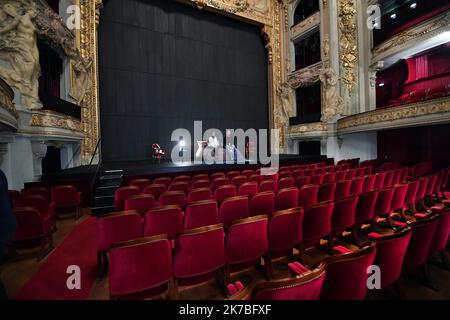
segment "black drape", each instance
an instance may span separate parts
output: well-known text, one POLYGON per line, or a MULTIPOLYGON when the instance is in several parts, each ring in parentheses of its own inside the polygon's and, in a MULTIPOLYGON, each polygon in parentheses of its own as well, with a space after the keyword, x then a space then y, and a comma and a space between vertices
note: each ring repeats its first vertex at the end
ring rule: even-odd
POLYGON ((157 142, 169 153, 174 144, 170 140, 172 130, 179 128, 188 128, 193 133, 194 120, 203 120, 203 129, 218 128, 224 132, 228 128, 268 128, 268 98, 267 55, 258 27, 226 17, 172 1, 109 0, 102 11, 99 34, 100 110, 103 161, 141 160, 151 158, 151 144, 157 142))

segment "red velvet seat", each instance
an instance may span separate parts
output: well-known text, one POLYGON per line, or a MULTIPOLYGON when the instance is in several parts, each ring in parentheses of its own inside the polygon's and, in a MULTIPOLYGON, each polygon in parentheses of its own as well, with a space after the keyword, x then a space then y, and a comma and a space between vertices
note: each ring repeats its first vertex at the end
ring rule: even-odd
POLYGON ((302 228, 303 240, 309 242, 318 241, 331 233, 331 219, 334 205, 333 202, 326 202, 324 203, 320 203, 306 208, 302 228))
POLYGON ((298 179, 296 178, 304 176, 304 170, 296 170, 292 172, 292 177, 294 177, 294 179, 298 179))
POLYGON ((449 241, 450 229, 450 211, 446 211, 439 214, 439 219, 438 224, 431 243, 429 251, 430 254, 440 253, 443 261, 447 268, 449 267, 448 260, 445 255, 446 255, 445 250, 447 245, 449 241))
POLYGON ((420 219, 415 222, 411 224, 412 230, 412 236, 406 254, 403 266, 404 271, 411 271, 425 265, 427 261, 432 241, 439 222, 438 215, 434 214, 423 219, 420 219))
POLYGON ((185 175, 179 175, 181 176, 177 176, 173 179, 172 183, 182 182, 186 182, 190 183, 191 182, 191 178, 189 176, 185 175))
POLYGON ((299 188, 300 189, 305 186, 310 184, 311 178, 310 176, 300 176, 295 179, 295 186, 299 188))
POLYGON ((258 183, 259 186, 263 181, 263 176, 259 175, 255 175, 257 174, 253 175, 248 179, 248 182, 254 182, 258 183))
POLYGON ((135 179, 130 182, 130 186, 135 186, 139 188, 141 192, 143 192, 145 188, 151 184, 150 180, 148 179, 135 179))
POLYGON ((26 188, 22 193, 24 195, 30 196, 33 195, 38 195, 44 198, 48 201, 52 200, 51 199, 50 191, 47 188, 43 187, 34 187, 30 188, 26 188))
POLYGON ((263 175, 263 181, 273 181, 277 182, 279 180, 278 177, 278 173, 274 173, 276 174, 267 174, 263 175))
POLYGON ((211 184, 211 189, 213 193, 215 192, 217 188, 228 185, 230 185, 230 182, 228 178, 216 178, 218 179, 214 179, 211 184))
POLYGON ((13 201, 13 208, 22 208, 31 207, 37 209, 43 218, 44 217, 49 216, 52 220, 55 216, 55 203, 49 203, 47 199, 39 195, 25 195, 14 200, 13 201))
POLYGON ((393 180, 395 172, 396 171, 390 170, 392 171, 387 171, 385 177, 383 185, 383 188, 387 188, 392 186, 393 184, 393 180))
POLYGON ((186 230, 193 229, 205 226, 219 224, 218 210, 218 206, 216 201, 212 200, 206 200, 204 201, 199 201, 191 204, 187 207, 184 218, 184 229, 186 230))
POLYGON ((8 194, 11 205, 12 205, 14 200, 21 197, 21 195, 19 191, 13 190, 8 190, 8 194))
POLYGON ((324 175, 323 183, 331 183, 336 181, 336 174, 333 172, 329 172, 325 174, 324 175))
POLYGON ((403 169, 398 169, 394 171, 394 175, 392 181, 392 185, 396 185, 400 183, 402 172, 403 169))
POLYGON ((183 216, 181 208, 177 206, 162 206, 151 209, 147 211, 144 217, 144 223, 143 228, 144 236, 149 237, 147 236, 167 235, 169 239, 174 239, 179 233, 183 231, 183 216))
POLYGON ((213 196, 211 191, 210 188, 201 188, 199 189, 195 189, 190 192, 187 199, 187 203, 189 204, 194 202, 213 199, 213 196))
POLYGON ((100 273, 103 273, 107 264, 107 257, 106 253, 110 250, 113 244, 116 243, 132 240, 142 237, 142 233, 141 218, 136 211, 130 211, 126 212, 119 212, 106 215, 97 220, 97 260, 100 273))
POLYGON ((365 171, 366 168, 362 167, 359 168, 355 169, 355 178, 359 177, 363 177, 365 174, 364 175, 365 171))
POLYGON ((423 177, 419 179, 419 184, 415 199, 416 200, 416 204, 418 204, 422 207, 424 207, 424 198, 425 200, 427 186, 429 182, 430 177, 428 175, 427 177, 423 177))
POLYGON ((408 183, 408 186, 407 191, 405 196, 404 205, 406 208, 410 207, 415 212, 414 205, 416 201, 416 195, 418 190, 419 184, 419 180, 413 180, 408 183))
POLYGON ((334 183, 329 183, 320 185, 318 191, 318 202, 333 201, 334 201, 334 196, 336 187, 336 183, 332 182, 334 183))
POLYGON ((143 193, 146 194, 152 195, 154 197, 156 201, 158 201, 161 195, 167 191, 167 189, 165 185, 163 184, 151 184, 144 189, 143 193))
POLYGON ((226 178, 226 176, 224 172, 218 172, 210 174, 210 180, 213 181, 216 179, 222 178, 226 178))
POLYGON ((255 264, 259 265, 261 257, 265 255, 268 249, 267 232, 268 218, 265 216, 257 216, 233 222, 227 231, 225 239, 226 268, 225 279, 226 284, 230 282, 230 270, 240 270, 255 264))
POLYGON ((233 223, 236 220, 244 219, 249 217, 249 201, 247 197, 239 196, 237 197, 229 198, 224 201, 220 206, 219 211, 219 221, 227 227, 233 223))
POLYGON ((81 196, 81 192, 78 192, 74 186, 68 185, 63 186, 59 186, 51 188, 51 200, 55 205, 55 212, 58 214, 64 214, 68 213, 72 214, 74 212, 67 209, 71 209, 75 210, 75 215, 77 219, 82 213, 81 210, 82 201, 81 196))
POLYGON ((255 195, 250 199, 249 210, 250 216, 257 216, 267 214, 267 215, 272 214, 275 210, 275 193, 271 192, 264 192, 262 193, 258 193, 255 195))
POLYGON ((210 184, 209 180, 196 180, 191 183, 191 191, 197 189, 201 189, 206 188, 210 189, 210 184))
POLYGON ((402 210, 404 207, 405 203, 405 199, 408 188, 408 184, 399 184, 394 187, 394 191, 393 196, 391 202, 390 209, 391 211, 402 210))
POLYGON ((358 201, 355 212, 355 224, 362 224, 373 220, 375 211, 375 206, 377 201, 378 195, 378 191, 373 191, 373 192, 362 194, 358 196, 358 201))
POLYGON ((335 177, 337 182, 341 181, 346 179, 346 175, 347 175, 346 171, 338 171, 337 170, 336 175, 335 177))
POLYGON ((305 169, 305 176, 311 176, 315 174, 315 169, 313 168, 308 168, 310 169, 305 169))
POLYGON ((304 207, 305 208, 318 203, 318 195, 319 187, 316 185, 307 185, 299 189, 297 205, 300 207, 304 207))
POLYGON ((362 193, 363 193, 363 189, 364 177, 356 177, 356 178, 352 180, 350 190, 350 196, 358 195, 362 193))
POLYGON ((362 193, 366 193, 371 192, 375 190, 375 175, 369 175, 364 177, 363 184, 362 193))
POLYGON ((376 249, 374 245, 363 248, 353 253, 334 256, 326 260, 327 265, 326 270, 326 275, 321 294, 321 300, 363 300, 367 293, 368 288, 367 286, 368 272, 367 274, 368 267, 372 265, 376 254, 376 249))
POLYGON ((180 191, 185 193, 185 195, 188 195, 190 191, 190 184, 187 182, 172 182, 169 186, 168 191, 180 191))
POLYGON ((53 222, 50 215, 42 216, 36 208, 28 207, 17 208, 14 208, 16 223, 16 228, 12 243, 12 247, 16 249, 23 249, 40 248, 38 255, 39 259, 44 257, 47 252, 53 248, 52 229, 53 231, 53 222))
POLYGON ((237 193, 238 196, 247 196, 250 200, 256 193, 257 195, 259 187, 258 184, 256 182, 247 182, 249 183, 245 183, 240 186, 237 193))
POLYGON ((182 191, 168 191, 166 192, 160 196, 159 203, 161 206, 174 205, 179 206, 183 211, 186 206, 186 197, 184 192, 182 191))
POLYGON ((116 211, 120 211, 124 210, 125 206, 125 200, 129 198, 130 197, 135 196, 140 194, 140 190, 138 187, 134 186, 130 186, 128 187, 124 187, 120 188, 115 191, 115 197, 114 202, 116 211))
POLYGON ((122 243, 115 245, 110 254, 109 291, 111 299, 124 299, 149 298, 163 293, 169 289, 169 283, 173 278, 172 255, 171 246, 169 240, 163 236, 157 236, 122 243))
POLYGON ((323 263, 309 273, 295 278, 277 280, 263 283, 256 285, 252 295, 251 300, 267 301, 272 300, 319 300, 325 276, 325 264, 323 263))
POLYGON ((238 171, 231 171, 227 173, 227 177, 230 181, 235 177, 239 176, 242 174, 238 171))
POLYGON ((201 181, 209 181, 209 175, 207 174, 196 174, 198 175, 194 175, 192 179, 192 182, 201 181))
POLYGON ((363 176, 367 176, 372 174, 373 167, 372 166, 368 166, 364 168, 364 171, 363 176))
POLYGON ((292 178, 292 173, 289 171, 285 171, 281 172, 280 170, 279 175, 279 180, 285 179, 288 178, 292 178))
POLYGON ((380 267, 381 275, 380 279, 381 281, 381 289, 384 289, 392 285, 397 282, 401 275, 403 262, 410 240, 412 234, 410 228, 405 228, 396 233, 386 236, 369 234, 370 239, 376 242, 377 246, 377 251, 374 262, 374 265, 380 267))
POLYGON ((278 185, 277 190, 280 190, 294 187, 295 180, 294 179, 294 178, 289 177, 287 178, 282 178, 278 181, 278 185))
POLYGON ((278 187, 277 182, 272 180, 268 180, 261 182, 261 184, 259 186, 259 192, 272 192, 277 193, 278 187))
POLYGON ((324 174, 316 174, 312 176, 311 175, 310 184, 315 184, 319 185, 323 183, 324 179, 324 174))
POLYGON ((331 221, 331 228, 333 233, 338 233, 346 230, 352 227, 355 223, 356 209, 358 201, 357 195, 352 197, 340 200, 334 202, 334 204, 331 221))
POLYGON ((375 202, 374 217, 375 219, 383 217, 385 217, 389 219, 391 204, 392 199, 394 194, 394 189, 395 188, 392 187, 384 189, 378 191, 378 195, 376 203, 375 202))
POLYGON ((358 169, 351 169, 346 172, 345 180, 351 180, 355 178, 356 178, 356 172, 357 174, 356 170, 358 169))
POLYGON ((251 176, 255 175, 254 174, 254 171, 249 169, 248 170, 244 170, 240 173, 243 175, 247 177, 248 180, 251 176))
POLYGON ((231 184, 234 184, 238 190, 240 186, 247 182, 247 177, 242 175, 240 175, 233 177, 231 180, 231 184))
POLYGON ((124 207, 125 211, 130 211, 134 210, 137 211, 140 216, 143 217, 145 213, 149 210, 158 206, 158 204, 152 195, 142 194, 143 195, 132 196, 126 199, 124 207))
POLYGON ((224 242, 224 233, 222 225, 214 225, 186 231, 179 235, 175 241, 174 256, 174 297, 177 298, 178 286, 194 284, 207 281, 214 277, 218 272, 224 266, 226 262, 224 242))
POLYGON ((337 200, 343 199, 348 197, 350 194, 350 190, 352 182, 351 180, 345 180, 341 181, 337 180, 340 182, 337 182, 336 187, 334 199, 337 200))
POLYGON ((219 206, 221 205, 223 201, 229 198, 235 197, 236 195, 236 186, 234 185, 225 185, 216 189, 214 193, 214 198, 217 202, 219 206))
POLYGON ((162 177, 155 179, 153 182, 153 184, 162 184, 166 186, 166 189, 168 189, 170 184, 171 184, 172 180, 171 178, 167 177, 162 177))
POLYGON ((386 176, 386 172, 380 172, 382 173, 377 173, 375 176, 374 188, 375 190, 379 190, 383 188, 384 187, 384 183, 386 176))
POLYGON ((291 188, 283 189, 277 193, 275 206, 277 211, 278 210, 283 210, 297 207, 298 195, 298 189, 295 187, 291 188))

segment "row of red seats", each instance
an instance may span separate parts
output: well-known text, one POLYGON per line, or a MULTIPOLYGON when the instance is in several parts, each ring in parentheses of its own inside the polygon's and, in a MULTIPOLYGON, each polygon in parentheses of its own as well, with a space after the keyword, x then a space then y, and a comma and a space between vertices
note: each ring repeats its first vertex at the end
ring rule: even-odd
POLYGON ((435 99, 444 97, 450 95, 450 84, 444 86, 444 85, 433 88, 430 88, 415 90, 402 94, 399 98, 394 100, 390 100, 388 107, 393 107, 413 103, 435 99))
MULTIPOLYGON (((289 213, 276 214, 269 219, 268 238, 270 238, 270 230, 278 230, 278 239, 286 240, 286 234, 289 234, 296 244, 289 243, 290 247, 294 246, 299 243, 298 238, 300 234, 301 241, 306 240, 316 240, 332 234, 332 229, 333 221, 331 212, 333 212, 339 208, 339 214, 334 214, 339 219, 335 219, 338 223, 339 227, 336 231, 344 230, 353 224, 351 223, 345 224, 346 219, 342 219, 345 214, 349 211, 355 212, 357 204, 355 201, 355 197, 335 203, 323 203, 307 209, 305 214, 303 223, 296 223, 303 211, 301 208, 291 209, 289 213), (277 227, 269 228, 272 222, 277 227), (276 217, 281 217, 276 223, 276 217), (298 217, 294 218, 295 214, 298 217)), ((412 181, 408 184, 397 186, 393 189, 385 190, 380 191, 383 195, 375 201, 372 199, 372 209, 365 207, 368 211, 373 212, 374 217, 378 216, 377 210, 381 210, 381 213, 390 217, 393 210, 401 209, 400 216, 404 217, 405 212, 403 210, 404 206, 410 206, 409 200, 405 200, 408 193, 414 204, 419 202, 423 204, 425 197, 429 197, 439 191, 442 187, 446 185, 448 178, 448 172, 444 171, 438 174, 418 180, 412 181)), ((233 223, 228 230, 232 230, 235 223, 240 232, 236 232, 236 236, 232 237, 234 246, 233 247, 236 252, 244 250, 246 255, 248 252, 245 247, 253 240, 245 241, 246 235, 250 235, 254 238, 259 239, 264 238, 265 232, 261 232, 261 228, 256 228, 258 232, 252 231, 252 225, 257 222, 266 221, 265 217, 257 217, 233 223)), ((409 259, 409 267, 416 267, 418 263, 422 263, 425 255, 425 263, 431 246, 431 242, 434 232, 437 227, 437 221, 436 216, 416 213, 416 218, 420 221, 416 224, 420 226, 425 225, 429 222, 430 226, 434 226, 434 229, 430 227, 426 228, 426 230, 433 230, 433 232, 427 232, 429 248, 426 250, 412 250, 413 258, 409 259)), ((441 246, 445 247, 446 241, 448 238, 449 221, 448 218, 439 225, 443 231, 438 233, 441 246)), ((187 235, 196 234, 193 229, 182 233, 178 235, 177 240, 181 237, 187 235)), ((258 243, 260 243, 259 249, 264 248, 263 242, 257 241, 251 244, 258 247, 258 243)), ((372 232, 371 236, 378 239, 383 238, 378 234, 372 232)), ((444 207, 440 206, 432 209, 441 212, 444 207)), ((181 247, 193 249, 193 245, 182 245, 181 247)), ((197 263, 197 259, 190 260, 190 263, 197 263)), ((408 225, 404 223, 400 226, 404 229, 408 225)), ((413 243, 423 243, 423 241, 416 241, 413 243)), ((175 243, 175 255, 177 251, 177 247, 175 243)), ((203 260, 199 257, 198 262, 203 260)), ((362 222, 367 221, 365 217, 362 222)), ((359 201, 364 198, 360 197, 359 201)), ((419 235, 422 233, 415 232, 419 235)), ((241 255, 238 259, 242 259, 241 255)), ((177 277, 175 271, 175 279, 177 277)), ((421 235, 420 239, 424 238, 421 235)), ((267 259, 267 254, 264 258, 267 259)), ((422 226, 421 229, 425 230, 422 226)))

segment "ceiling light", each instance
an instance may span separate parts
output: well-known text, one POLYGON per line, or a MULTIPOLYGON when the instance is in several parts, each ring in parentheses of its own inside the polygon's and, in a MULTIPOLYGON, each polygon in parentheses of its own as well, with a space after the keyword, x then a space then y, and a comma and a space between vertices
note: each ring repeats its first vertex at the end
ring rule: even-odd
POLYGON ((396 19, 397 18, 397 14, 395 13, 394 13, 390 15, 391 20, 392 19, 396 19))
POLYGON ((411 9, 415 9, 417 7, 417 3, 412 3, 410 6, 411 9))
POLYGON ((377 86, 381 87, 384 87, 385 83, 381 83, 377 86))

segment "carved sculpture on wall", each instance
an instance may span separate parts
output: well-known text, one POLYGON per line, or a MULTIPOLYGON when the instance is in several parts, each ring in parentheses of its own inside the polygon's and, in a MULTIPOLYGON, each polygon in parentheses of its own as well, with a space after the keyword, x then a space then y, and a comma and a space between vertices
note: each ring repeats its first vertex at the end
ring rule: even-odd
POLYGON ((322 104, 323 105, 322 112, 322 117, 320 121, 327 122, 340 115, 342 115, 343 111, 343 99, 340 95, 338 88, 338 84, 339 78, 335 73, 332 68, 326 68, 321 71, 319 77, 322 83, 323 93, 325 100, 322 104))
POLYGON ((293 93, 294 93, 292 88, 288 83, 284 83, 279 86, 277 90, 277 94, 281 101, 281 108, 279 108, 279 112, 281 112, 281 117, 282 115, 283 119, 288 119, 293 116, 293 108, 294 104, 293 102, 294 98, 293 97, 293 93))
POLYGON ((9 67, 0 66, 0 73, 9 85, 16 88, 20 91, 22 98, 21 104, 29 108, 37 107, 39 102, 38 93, 38 79, 40 75, 39 52, 37 48, 37 30, 33 22, 37 14, 36 6, 30 1, 23 0, 11 1, 2 0, 0 3, 0 59, 7 63, 9 67))
POLYGON ((71 87, 70 96, 80 105, 85 97, 87 92, 89 88, 90 80, 90 75, 89 71, 93 63, 92 59, 86 58, 79 58, 73 65, 73 72, 74 72, 72 85, 71 87))

